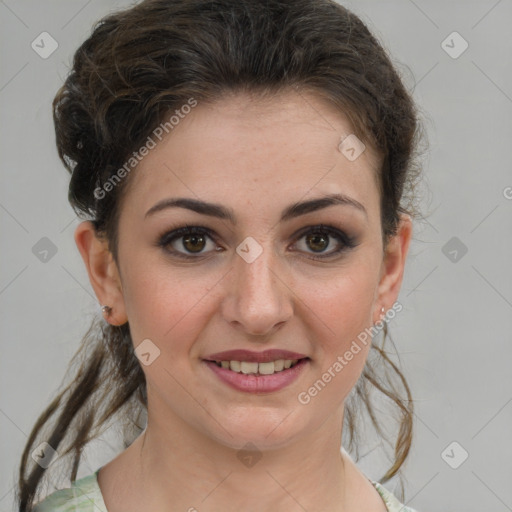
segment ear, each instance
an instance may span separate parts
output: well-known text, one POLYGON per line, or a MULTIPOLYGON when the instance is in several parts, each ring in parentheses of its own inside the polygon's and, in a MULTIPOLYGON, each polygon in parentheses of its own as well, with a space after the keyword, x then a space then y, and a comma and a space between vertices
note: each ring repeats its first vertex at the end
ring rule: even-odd
POLYGON ((390 238, 383 259, 382 263, 374 314, 374 323, 378 322, 382 317, 381 307, 386 311, 391 308, 398 298, 402 282, 406 260, 412 236, 412 220, 410 216, 406 214, 401 214, 397 234, 390 238))
POLYGON ((109 305, 112 309, 107 321, 113 325, 121 325, 127 322, 127 320, 120 276, 112 254, 108 249, 108 243, 106 239, 98 238, 93 224, 89 221, 84 221, 77 226, 74 236, 75 242, 84 261, 89 277, 92 286, 98 299, 102 305, 109 305))

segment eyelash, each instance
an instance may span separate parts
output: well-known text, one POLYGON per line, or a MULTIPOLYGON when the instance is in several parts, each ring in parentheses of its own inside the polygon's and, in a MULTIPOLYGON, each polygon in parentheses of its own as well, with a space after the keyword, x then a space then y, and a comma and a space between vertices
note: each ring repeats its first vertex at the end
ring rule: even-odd
MULTIPOLYGON (((301 231, 297 236, 299 240, 310 233, 315 234, 320 234, 335 238, 340 242, 341 247, 325 256, 320 256, 312 254, 308 257, 314 260, 326 260, 356 247, 358 244, 355 237, 352 237, 332 226, 320 224, 319 225, 309 226, 301 231)), ((175 240, 186 235, 200 235, 207 236, 215 243, 217 243, 217 238, 210 229, 202 227, 186 225, 182 227, 165 233, 158 239, 157 246, 161 247, 167 252, 177 256, 179 258, 187 260, 196 260, 201 258, 201 253, 197 256, 188 255, 167 247, 175 240)))

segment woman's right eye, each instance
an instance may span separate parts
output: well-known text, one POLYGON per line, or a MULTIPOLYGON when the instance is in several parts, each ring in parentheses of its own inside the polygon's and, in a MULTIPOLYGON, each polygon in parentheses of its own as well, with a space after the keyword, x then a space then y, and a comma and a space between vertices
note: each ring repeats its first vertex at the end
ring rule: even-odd
POLYGON ((209 229, 197 226, 188 226, 171 231, 163 235, 157 244, 165 249, 168 252, 180 258, 191 259, 195 259, 199 258, 193 254, 201 256, 210 251, 203 251, 207 243, 207 238, 213 242, 215 252, 217 246, 213 235, 209 229), (178 247, 186 251, 188 252, 181 252, 178 247))

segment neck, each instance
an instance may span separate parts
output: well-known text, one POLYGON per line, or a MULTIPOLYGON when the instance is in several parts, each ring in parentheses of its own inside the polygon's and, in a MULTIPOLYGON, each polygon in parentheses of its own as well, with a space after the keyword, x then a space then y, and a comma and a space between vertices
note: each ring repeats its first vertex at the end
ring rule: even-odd
POLYGON ((173 503, 173 510, 204 511, 246 510, 248 505, 253 512, 268 512, 278 510, 318 510, 345 511, 346 495, 347 465, 340 451, 343 415, 342 405, 315 431, 280 448, 258 450, 257 443, 238 449, 226 446, 181 422, 177 417, 171 426, 168 418, 156 418, 149 415, 147 429, 129 448, 134 459, 130 465, 133 472, 133 479, 139 487, 136 494, 144 497, 145 509, 166 510, 169 503, 173 503))

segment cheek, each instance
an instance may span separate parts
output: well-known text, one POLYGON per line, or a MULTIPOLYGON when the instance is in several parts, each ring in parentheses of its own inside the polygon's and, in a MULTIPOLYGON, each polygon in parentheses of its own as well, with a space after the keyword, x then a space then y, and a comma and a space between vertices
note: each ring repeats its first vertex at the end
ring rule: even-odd
POLYGON ((372 325, 372 312, 376 282, 375 272, 367 268, 341 269, 337 276, 333 271, 328 279, 314 281, 314 287, 311 279, 298 281, 295 289, 297 294, 311 312, 312 322, 316 318, 316 330, 322 327, 324 345, 324 349, 331 351, 343 349, 344 345, 372 325))
POLYGON ((307 307, 303 311, 309 311, 311 337, 315 340, 313 358, 317 363, 315 370, 316 381, 311 382, 310 396, 315 396, 322 391, 322 397, 318 403, 340 402, 345 398, 357 381, 364 367, 371 344, 372 309, 377 276, 369 268, 349 269, 340 270, 338 277, 320 282, 316 280, 317 286, 312 290, 311 279, 297 283, 297 294, 307 307))
POLYGON ((209 285, 208 276, 199 272, 192 276, 190 272, 184 273, 161 265, 143 265, 134 268, 145 269, 128 276, 128 283, 125 289, 125 304, 133 340, 135 344, 146 338, 154 339, 157 344, 162 347, 173 339, 180 338, 182 347, 186 339, 193 339, 202 328, 201 321, 204 309, 204 300, 213 284, 209 285))

